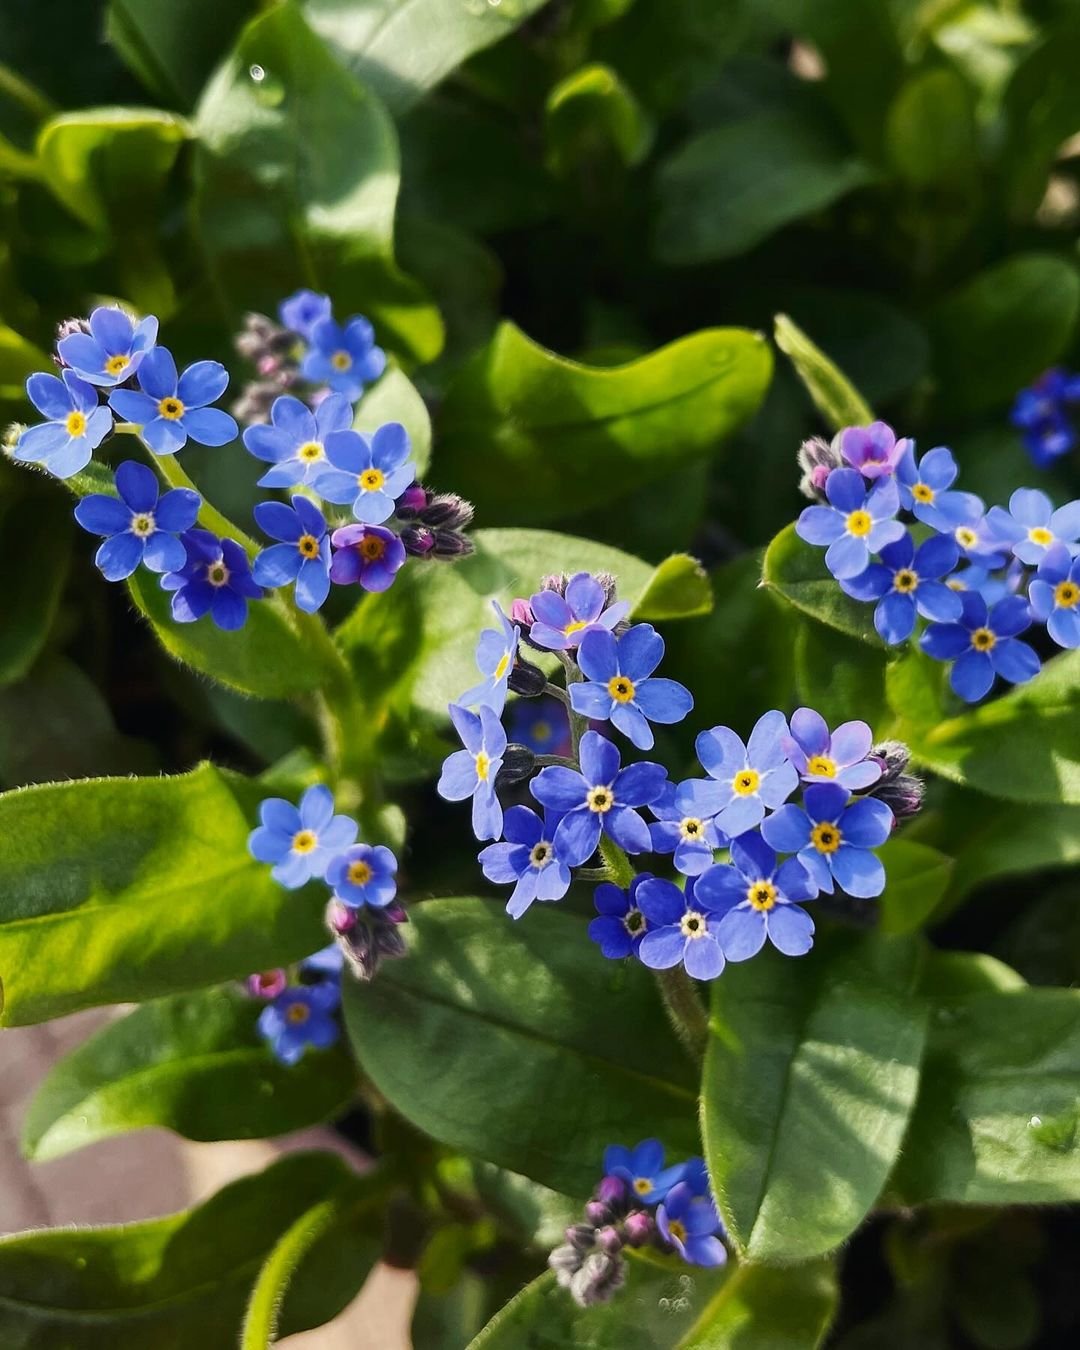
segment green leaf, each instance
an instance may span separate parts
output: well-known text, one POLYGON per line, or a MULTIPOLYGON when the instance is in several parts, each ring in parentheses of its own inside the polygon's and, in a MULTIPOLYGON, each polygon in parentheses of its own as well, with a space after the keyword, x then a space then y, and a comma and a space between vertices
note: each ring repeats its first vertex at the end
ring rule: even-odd
POLYGON ((148 1003, 104 1028, 58 1062, 35 1095, 24 1124, 22 1145, 25 1155, 38 1161, 56 1157, 104 1137, 150 1126, 166 1127, 186 1138, 200 1141, 271 1137, 318 1123, 342 1112, 356 1089, 356 1070, 343 1047, 308 1054, 294 1067, 281 1066, 258 1034, 255 1025, 263 1004, 237 991, 224 988, 188 993, 148 1003))
POLYGON ((550 163, 556 173, 565 174, 582 164, 613 156, 626 167, 639 164, 650 148, 653 132, 650 121, 630 90, 610 67, 595 63, 583 66, 561 80, 550 92, 545 107, 545 132, 550 163))
POLYGON ((1071 15, 1064 23, 1043 29, 1042 41, 1019 62, 1004 93, 1003 109, 1007 131, 1003 157, 1007 178, 1007 204, 1012 217, 1022 219, 1032 216, 1041 203, 1052 167, 1064 142, 1080 128, 1080 91, 1074 76, 1080 57, 1080 34, 1071 15))
POLYGON ((188 109, 194 104, 209 74, 234 38, 240 26, 256 9, 256 0, 171 0, 167 5, 154 0, 109 0, 106 16, 106 37, 128 66, 157 97, 169 105, 188 109))
POLYGON ((873 179, 875 173, 855 155, 824 119, 807 110, 775 110, 758 113, 695 135, 661 165, 657 177, 659 212, 655 233, 655 251, 662 262, 672 265, 690 265, 738 256, 793 221, 820 210, 873 179))
POLYGON ((0 529, 6 538, 14 540, 25 527, 28 509, 32 504, 34 529, 42 543, 37 547, 18 547, 11 550, 5 569, 5 595, 0 633, 0 688, 25 677, 41 652, 52 629, 70 564, 72 533, 69 505, 62 495, 49 493, 30 497, 10 492, 10 487, 0 502, 0 529))
POLYGON ((939 1005, 977 993, 1003 992, 1026 987, 1026 982, 1017 972, 1000 960, 984 953, 938 950, 931 948, 927 952, 919 984, 919 993, 939 1005))
POLYGON ((785 1263, 817 1257, 835 1248, 859 1225, 879 1195, 897 1155, 915 1098, 925 1031, 925 1009, 914 996, 919 950, 912 940, 830 933, 819 937, 811 956, 795 962, 771 950, 745 965, 730 966, 713 986, 712 1015, 703 1082, 702 1121, 709 1172, 732 1240, 752 1260, 785 1263))
MULTIPOLYGON (((232 1346, 235 1342, 250 1291, 262 1265, 281 1235, 298 1217, 356 1182, 341 1160, 330 1154, 299 1153, 285 1157, 262 1173, 236 1181, 198 1207, 160 1219, 112 1227, 46 1230, 0 1238, 0 1340, 6 1347, 62 1347, 66 1350, 142 1350, 191 1350, 191 1346, 232 1346)), ((337 1286, 342 1276, 330 1251, 323 1278, 337 1286)), ((289 1330, 300 1330, 315 1323, 303 1319, 289 1330)))
POLYGON ((738 329, 709 329, 679 340, 643 358, 615 367, 589 367, 559 356, 534 343, 510 322, 502 323, 489 347, 462 368, 449 390, 437 426, 440 474, 476 504, 483 519, 535 524, 581 512, 610 500, 614 485, 623 491, 675 472, 692 460, 714 453, 719 442, 756 411, 768 385, 773 360, 761 335, 738 329))
POLYGON ((381 378, 366 391, 357 406, 353 425, 361 432, 372 433, 387 422, 399 422, 404 426, 409 436, 411 452, 418 476, 422 476, 430 461, 432 434, 431 423, 426 404, 414 385, 392 359, 381 378))
POLYGON ((22 402, 25 398, 25 381, 30 374, 49 369, 51 359, 37 347, 6 324, 0 322, 0 400, 22 402))
POLYGON ((951 999, 934 1010, 919 1098, 892 1186, 904 1202, 944 1201, 961 1204, 996 1205, 1059 1204, 1080 1200, 1080 992, 1074 990, 1021 988, 951 999))
POLYGON ((5 998, 4 1021, 8 1026, 35 1022, 87 1007, 149 998, 214 984, 300 959, 325 943, 317 885, 289 893, 271 879, 269 869, 249 856, 246 845, 263 789, 205 764, 190 774, 168 778, 102 779, 29 788, 0 795, 0 972, 5 998))
POLYGON ((657 566, 634 608, 632 616, 635 620, 653 622, 701 616, 710 613, 713 607, 713 593, 708 574, 699 562, 688 554, 673 554, 657 566))
MULTIPOLYGON (((797 697, 800 704, 811 707, 832 724, 843 722, 855 714, 873 728, 877 736, 883 735, 893 720, 886 705, 885 691, 886 655, 884 651, 841 634, 820 624, 796 618, 792 659, 797 697)), ((785 616, 785 623, 792 624, 791 616, 785 616)))
POLYGON ((196 213, 212 273, 237 322, 242 311, 256 307, 273 314, 281 297, 302 283, 332 293, 339 316, 360 310, 374 321, 379 340, 412 360, 432 360, 442 346, 442 323, 420 287, 396 267, 393 250, 394 218, 399 181, 398 147, 393 124, 379 100, 343 69, 288 0, 259 16, 243 30, 231 55, 210 81, 197 108, 196 213))
POLYGON ((765 554, 762 577, 764 583, 800 611, 840 632, 881 648, 883 644, 873 625, 873 606, 858 602, 845 595, 824 564, 824 552, 800 539, 793 523, 785 527, 770 543, 765 554))
POLYGON ((834 433, 848 426, 865 425, 873 421, 873 412, 858 391, 836 366, 788 316, 779 313, 775 318, 774 337, 777 345, 790 359, 818 410, 834 433))
POLYGON ((349 984, 345 991, 346 1026, 359 1060, 379 1091, 416 1127, 445 1144, 575 1196, 586 1197, 596 1182, 604 1149, 612 1142, 656 1134, 674 1155, 692 1154, 697 1148, 695 1075, 667 1024, 652 979, 642 966, 600 961, 583 919, 559 906, 536 906, 516 924, 489 900, 433 900, 412 910, 409 959, 388 963, 371 985, 349 984), (480 1104, 496 1100, 499 1111, 482 1110, 480 1104))
POLYGON ((839 1295, 834 1263, 821 1261, 791 1268, 775 1269, 745 1264, 733 1270, 700 1319, 679 1344, 679 1350, 812 1350, 821 1345, 835 1316, 839 1295))
POLYGON ((977 178, 979 152, 973 93, 966 81, 952 68, 942 67, 919 72, 904 84, 889 109, 886 127, 886 151, 893 167, 900 177, 913 188, 922 190, 937 189, 946 197, 972 196, 977 178))
POLYGON ((888 840, 879 853, 886 869, 887 883, 881 899, 880 932, 889 935, 902 935, 916 932, 924 926, 945 895, 953 873, 954 860, 938 850, 916 841, 894 836, 888 840))

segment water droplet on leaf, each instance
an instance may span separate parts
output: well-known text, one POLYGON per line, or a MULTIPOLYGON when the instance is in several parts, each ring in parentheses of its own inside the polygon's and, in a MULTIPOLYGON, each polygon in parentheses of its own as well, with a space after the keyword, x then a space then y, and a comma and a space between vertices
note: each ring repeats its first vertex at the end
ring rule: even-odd
POLYGON ((253 64, 249 69, 249 75, 251 79, 257 83, 262 82, 265 78, 265 70, 261 65, 253 64))
POLYGON ((1071 1149, 1075 1145, 1078 1123, 1078 1110, 1074 1109, 1056 1117, 1044 1119, 1038 1116, 1032 1116, 1028 1122, 1028 1127, 1038 1142, 1048 1148, 1063 1151, 1071 1149))

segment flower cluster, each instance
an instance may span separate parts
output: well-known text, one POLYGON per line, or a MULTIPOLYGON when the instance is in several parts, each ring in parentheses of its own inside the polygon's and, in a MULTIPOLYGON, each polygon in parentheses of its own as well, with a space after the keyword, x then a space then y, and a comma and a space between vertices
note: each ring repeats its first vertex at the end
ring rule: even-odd
POLYGON ((1072 406, 1080 402, 1080 376, 1053 367, 1041 375, 1034 384, 1018 393, 1011 410, 1011 421, 1021 432, 1025 447, 1038 467, 1044 468, 1076 446, 1077 434, 1070 412, 1072 406))
POLYGON ((683 884, 642 871, 624 888, 607 879, 597 887, 590 935, 609 959, 635 958, 655 970, 682 965, 695 979, 715 979, 730 961, 752 958, 767 942, 791 957, 809 952, 815 925, 801 903, 839 888, 857 898, 876 898, 885 887, 884 867, 873 851, 886 841, 897 820, 920 809, 921 785, 907 774, 904 748, 874 747, 868 725, 851 721, 831 731, 819 714, 803 707, 790 720, 775 709, 760 718, 746 743, 726 725, 700 733, 695 746, 704 776, 671 782, 663 765, 645 760, 624 765, 608 725, 642 751, 654 747, 654 725, 681 723, 694 706, 685 686, 657 675, 665 642, 649 623, 631 624, 611 578, 581 574, 551 578, 528 600, 515 600, 509 617, 495 604, 498 625, 481 633, 476 656, 482 680, 448 710, 463 745, 444 762, 437 790, 449 801, 471 800, 473 833, 488 844, 478 855, 485 878, 512 887, 506 911, 517 919, 536 901, 557 901, 567 894, 573 875, 599 852, 603 861, 641 855, 670 855, 683 884), (510 691, 519 694, 513 724, 528 725, 520 710, 533 699, 564 703, 569 735, 557 752, 509 742, 501 718, 510 691), (524 654, 525 648, 556 653, 567 678, 560 689, 524 654), (526 785, 539 810, 519 801, 504 808, 503 796, 526 785))
POLYGON ((296 1064, 310 1047, 326 1050, 340 1039, 340 1028, 335 1014, 340 1006, 343 954, 335 943, 299 963, 293 974, 281 968, 250 976, 246 982, 247 992, 253 997, 268 1001, 257 1021, 257 1030, 278 1060, 289 1067, 296 1064))
POLYGON ((678 1256, 691 1266, 716 1267, 725 1264, 728 1255, 722 1240, 725 1231, 712 1196, 703 1159, 699 1157, 665 1168, 662 1142, 649 1138, 631 1149, 616 1145, 606 1149, 603 1162, 605 1174, 585 1208, 583 1221, 566 1228, 566 1242, 551 1253, 549 1263, 559 1282, 583 1308, 610 1300, 625 1280, 624 1249, 650 1248, 678 1256))
POLYGON ((929 622, 918 638, 922 649, 935 659, 950 663, 950 686, 968 703, 984 698, 998 678, 1010 684, 1023 684, 1039 672, 1041 661, 1034 648, 1019 638, 1035 622, 1045 624, 1052 641, 1063 648, 1080 646, 1080 566, 1073 560, 1080 549, 1080 500, 1056 508, 1042 491, 1018 488, 1007 505, 987 508, 978 495, 953 489, 958 470, 950 450, 938 446, 917 460, 913 442, 898 439, 884 423, 844 429, 832 442, 810 441, 800 451, 804 491, 816 501, 801 512, 795 530, 808 543, 826 548, 825 564, 848 596, 874 604, 874 627, 885 642, 899 645, 912 637, 920 617, 929 622))

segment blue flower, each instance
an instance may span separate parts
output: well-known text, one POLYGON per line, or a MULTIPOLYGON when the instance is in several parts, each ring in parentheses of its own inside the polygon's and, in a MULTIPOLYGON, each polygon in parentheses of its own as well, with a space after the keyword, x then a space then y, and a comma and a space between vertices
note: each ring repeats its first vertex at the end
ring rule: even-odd
POLYGON ((114 419, 108 408, 99 405, 97 391, 69 370, 64 370, 59 378, 43 373, 34 373, 26 381, 26 391, 31 402, 48 420, 23 431, 14 450, 14 458, 19 461, 40 463, 58 478, 65 479, 85 468, 95 450, 112 428, 114 419))
POLYGON ((881 894, 885 884, 885 871, 881 862, 870 850, 884 844, 894 825, 894 815, 885 803, 870 796, 851 800, 848 790, 836 784, 820 784, 805 788, 802 807, 789 803, 763 822, 761 832, 766 843, 778 852, 796 854, 808 873, 811 881, 821 891, 832 895, 835 881, 849 896, 871 898, 881 894))
POLYGON ((946 584, 950 589, 962 594, 967 591, 980 593, 988 605, 993 604, 1011 591, 1006 578, 998 576, 987 567, 974 563, 969 563, 946 579, 946 584))
POLYGON ((355 401, 362 393, 365 385, 377 379, 385 371, 386 353, 374 343, 374 330, 370 322, 362 316, 352 316, 343 327, 331 317, 322 318, 313 324, 308 335, 310 346, 301 363, 300 373, 303 378, 314 383, 321 383, 355 401))
POLYGON ((898 488, 894 476, 882 478, 867 492, 862 476, 854 469, 834 469, 828 476, 825 489, 830 505, 811 505, 802 511, 796 523, 796 533, 811 545, 826 546, 825 564, 834 577, 841 579, 857 576, 866 570, 872 554, 901 537, 905 527, 894 519, 900 506, 898 488))
POLYGON ((699 900, 708 900, 714 913, 723 913, 716 935, 727 959, 738 963, 759 953, 767 938, 782 954, 799 957, 811 949, 815 925, 809 915, 796 902, 815 898, 818 890, 799 858, 789 858, 779 866, 776 852, 754 831, 731 842, 731 863, 714 866, 697 878, 695 893, 699 900))
POLYGON ((1072 558, 1067 548, 1059 544, 1047 551, 1029 587, 1029 598, 1032 615, 1045 624, 1052 639, 1061 647, 1070 649, 1080 647, 1080 557, 1072 558))
MULTIPOLYGON (((465 748, 452 753, 444 762, 437 789, 444 799, 456 802, 472 797, 472 828, 478 840, 498 840, 502 832, 503 814, 495 789, 495 782, 507 744, 507 738, 498 716, 489 706, 481 705, 477 714, 456 705, 449 705, 450 716, 465 748)), ((560 858, 565 856, 560 848, 560 858)))
POLYGON ((653 878, 651 873, 637 873, 627 891, 608 881, 597 886, 594 893, 594 904, 599 916, 591 921, 588 930, 589 937, 600 946, 603 956, 609 959, 621 959, 637 954, 642 939, 648 929, 648 923, 638 904, 638 890, 645 881, 653 878))
MULTIPOLYGON (((1020 488, 1011 495, 1008 511, 995 505, 987 515, 988 524, 1003 541, 1011 545, 1013 554, 1027 565, 1036 566, 1042 561, 1048 549, 1057 544, 1075 545, 1080 536, 1080 500, 1075 500, 1054 511, 1050 497, 1039 490, 1020 488)), ((1076 552, 1075 547, 1070 547, 1070 552, 1076 552)))
POLYGON ((718 783, 699 779, 687 779, 677 785, 668 783, 660 797, 649 805, 649 811, 658 818, 649 827, 653 851, 660 853, 673 853, 676 869, 686 875, 697 875, 713 864, 714 850, 727 845, 727 835, 717 827, 716 817, 725 803, 724 794, 718 783))
POLYGON ((279 318, 283 326, 306 341, 310 340, 312 331, 315 325, 322 320, 330 318, 332 314, 332 304, 329 295, 317 293, 309 289, 301 288, 281 302, 278 310, 279 318))
POLYGON ((717 1234, 724 1230, 714 1202, 709 1194, 697 1192, 691 1183, 683 1182, 673 1187, 656 1214, 657 1226, 662 1237, 675 1248, 684 1261, 690 1264, 702 1267, 716 1267, 724 1265, 727 1259, 726 1249, 717 1234))
POLYGON ((553 841, 558 818, 547 811, 543 820, 527 806, 514 806, 505 813, 503 829, 505 841, 489 845, 481 851, 479 858, 485 878, 496 884, 515 884, 505 911, 516 919, 526 911, 534 900, 553 901, 561 899, 569 888, 571 877, 570 869, 562 859, 553 841))
POLYGON ((484 678, 482 682, 466 691, 459 699, 462 706, 485 704, 501 715, 507 698, 508 682, 517 655, 519 630, 507 617, 497 602, 491 601, 499 623, 499 629, 485 629, 481 633, 476 650, 476 663, 484 678))
POLYGON ((783 743, 786 754, 801 777, 808 783, 835 781, 849 790, 864 789, 880 779, 882 768, 880 761, 868 758, 872 745, 872 729, 864 722, 855 720, 840 724, 831 735, 827 724, 820 714, 810 708, 800 707, 790 718, 790 737, 783 743))
POLYGON ((338 504, 351 503, 355 518, 365 524, 379 524, 392 516, 396 501, 415 479, 415 466, 409 458, 410 442, 404 426, 392 422, 381 426, 369 439, 352 430, 332 432, 326 438, 327 463, 314 478, 313 488, 325 499, 338 504))
POLYGON ((139 369, 138 378, 141 392, 116 388, 109 397, 110 406, 121 418, 141 426, 143 439, 154 452, 162 455, 177 453, 189 439, 208 446, 220 446, 233 440, 238 434, 237 424, 229 414, 208 405, 223 395, 229 378, 225 368, 217 361, 200 361, 191 365, 178 377, 174 360, 167 348, 157 347, 146 356, 139 369))
POLYGON ((136 373, 156 342, 159 322, 152 315, 135 324, 127 313, 117 307, 103 306, 95 309, 89 316, 90 333, 74 333, 60 340, 56 348, 60 359, 82 379, 95 386, 112 387, 122 383, 136 373))
POLYGON ((258 585, 273 588, 295 581, 295 597, 297 606, 308 614, 318 611, 326 600, 330 587, 330 543, 327 524, 320 510, 304 496, 296 495, 290 506, 273 500, 261 503, 254 508, 255 519, 264 533, 282 542, 263 550, 254 561, 251 574, 258 585))
POLYGON ((257 1024, 260 1035, 269 1043, 274 1054, 281 1063, 291 1066, 299 1061, 309 1046, 324 1050, 334 1045, 340 1037, 340 1029, 334 1015, 340 1003, 340 988, 334 981, 323 981, 318 983, 287 988, 261 1011, 257 1024))
POLYGON ((798 786, 799 776, 784 747, 791 734, 783 713, 773 710, 763 715, 755 725, 747 745, 727 726, 718 726, 700 734, 696 741, 697 756, 706 771, 720 786, 720 808, 715 820, 716 827, 732 838, 758 825, 769 810, 778 808, 798 786))
POLYGON ((629 854, 648 852, 652 845, 647 824, 635 810, 656 800, 662 793, 667 776, 662 766, 650 762, 635 763, 621 770, 619 753, 614 744, 595 731, 587 731, 580 741, 580 772, 560 766, 544 768, 529 786, 533 795, 539 802, 562 816, 553 839, 560 858, 570 867, 581 865, 595 851, 604 832, 629 854))
POLYGON ((245 551, 237 542, 228 539, 220 540, 210 532, 200 529, 191 529, 181 534, 187 561, 179 571, 164 575, 161 580, 161 588, 172 593, 171 611, 174 621, 181 623, 194 622, 209 612, 215 625, 226 632, 243 628, 247 618, 247 600, 263 598, 263 591, 253 580, 245 551))
POLYGON ((571 577, 566 585, 564 596, 554 589, 544 589, 532 596, 528 605, 533 618, 529 638, 539 647, 551 650, 570 650, 578 645, 584 633, 596 627, 611 630, 630 613, 629 602, 617 602, 605 607, 607 592, 597 579, 587 572, 580 572, 571 577))
POLYGON ((940 532, 950 532, 959 516, 966 508, 967 499, 973 498, 973 494, 949 491, 958 474, 958 469, 951 451, 944 447, 933 448, 916 463, 913 444, 903 456, 897 469, 901 505, 920 521, 940 532))
POLYGON ((664 1167, 664 1147, 658 1139, 651 1138, 643 1141, 632 1149, 617 1145, 610 1146, 604 1151, 603 1168, 605 1176, 617 1177, 627 1184, 636 1202, 651 1205, 663 1201, 672 1187, 685 1179, 686 1163, 664 1167))
POLYGON ((328 435, 351 427, 353 406, 342 395, 330 395, 322 401, 314 412, 298 399, 285 394, 275 400, 270 411, 271 425, 260 424, 246 427, 242 438, 246 449, 254 456, 273 465, 258 481, 258 486, 277 487, 312 486, 315 478, 327 468, 325 444, 328 435))
POLYGON ((159 499, 158 479, 150 468, 135 461, 125 461, 116 470, 115 481, 118 497, 92 493, 80 501, 74 510, 75 520, 88 532, 106 536, 95 557, 96 564, 108 581, 118 581, 129 577, 142 562, 152 572, 165 573, 179 571, 187 561, 186 548, 176 536, 194 526, 201 503, 200 495, 189 489, 179 488, 168 491, 159 499))
POLYGON ((652 878, 641 885, 637 893, 638 902, 649 927, 637 951, 643 964, 652 969, 667 969, 682 963, 689 975, 702 980, 713 980, 721 974, 725 965, 725 955, 718 939, 718 926, 724 910, 715 913, 707 897, 699 898, 696 893, 696 878, 688 878, 685 891, 666 879, 652 878))
POLYGON ((951 494, 954 500, 941 509, 948 525, 942 533, 950 533, 960 549, 963 558, 990 569, 1000 568, 1005 562, 1004 550, 1008 547, 1008 542, 1000 537, 989 521, 982 500, 973 493, 962 492, 951 494))
POLYGON ((949 677, 951 688, 965 701, 976 702, 990 691, 996 674, 1011 684, 1025 683, 1038 673, 1041 664, 1034 650, 1016 637, 1030 626, 1031 616, 1027 601, 1019 596, 1007 596, 989 609, 981 595, 974 591, 962 594, 962 611, 959 623, 931 624, 920 638, 920 645, 933 659, 954 662, 949 677))
POLYGON ((331 541, 335 551, 330 568, 330 581, 340 585, 358 584, 363 590, 373 593, 386 591, 392 585, 398 572, 407 560, 407 554, 400 537, 392 530, 378 526, 354 524, 341 527, 332 532, 331 541))
POLYGON ((299 965, 299 974, 312 982, 329 981, 340 983, 344 968, 344 952, 337 942, 332 942, 312 955, 302 960, 299 965))
POLYGON ((878 600, 874 614, 875 628, 884 641, 894 645, 906 641, 914 631, 917 613, 933 621, 951 622, 959 618, 961 608, 959 595, 941 579, 955 568, 959 560, 959 547, 950 534, 931 536, 916 549, 911 535, 906 533, 898 541, 881 549, 879 563, 873 563, 858 577, 840 581, 841 588, 855 599, 865 601, 878 600))
POLYGON ((512 709, 511 740, 524 745, 538 755, 569 756, 571 743, 569 720, 564 706, 553 698, 543 697, 517 700, 512 709))
POLYGON ((281 798, 267 798, 259 806, 260 826, 249 835, 248 850, 260 862, 274 864, 271 876, 287 889, 297 889, 313 878, 323 879, 334 856, 354 841, 358 831, 357 823, 350 816, 334 815, 334 795, 323 784, 307 788, 297 806, 281 798))
POLYGON ((640 749, 649 750, 655 743, 649 721, 672 725, 682 720, 693 708, 693 698, 686 688, 675 680, 651 677, 664 654, 665 642, 650 624, 637 624, 617 638, 604 627, 583 633, 578 651, 578 664, 587 681, 569 685, 571 705, 575 712, 591 719, 609 720, 640 749))
POLYGON ((1036 465, 1044 468, 1074 447, 1076 441, 1076 433, 1068 418, 1066 405, 1080 400, 1080 377, 1070 374, 1059 368, 1052 368, 1044 373, 1032 386, 1018 394, 1011 411, 1011 420, 1023 433, 1023 441, 1036 465))
POLYGON ((901 458, 913 448, 913 442, 907 438, 897 440, 893 429, 884 422, 876 421, 867 426, 852 426, 842 430, 839 437, 842 457, 868 481, 894 475, 901 458))
POLYGON ((366 906, 375 909, 382 909, 391 903, 397 892, 396 874, 398 865, 396 857, 388 847, 357 843, 332 859, 326 869, 325 879, 336 897, 352 910, 366 906))

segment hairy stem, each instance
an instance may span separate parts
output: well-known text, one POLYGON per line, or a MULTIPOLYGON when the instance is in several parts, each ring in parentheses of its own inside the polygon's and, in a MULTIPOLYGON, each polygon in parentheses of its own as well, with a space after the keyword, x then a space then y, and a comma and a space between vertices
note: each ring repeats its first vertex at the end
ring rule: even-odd
POLYGON ((697 1063, 703 1059, 708 1037, 708 1016, 694 982, 682 966, 678 966, 654 972, 664 1006, 674 1030, 697 1063))

